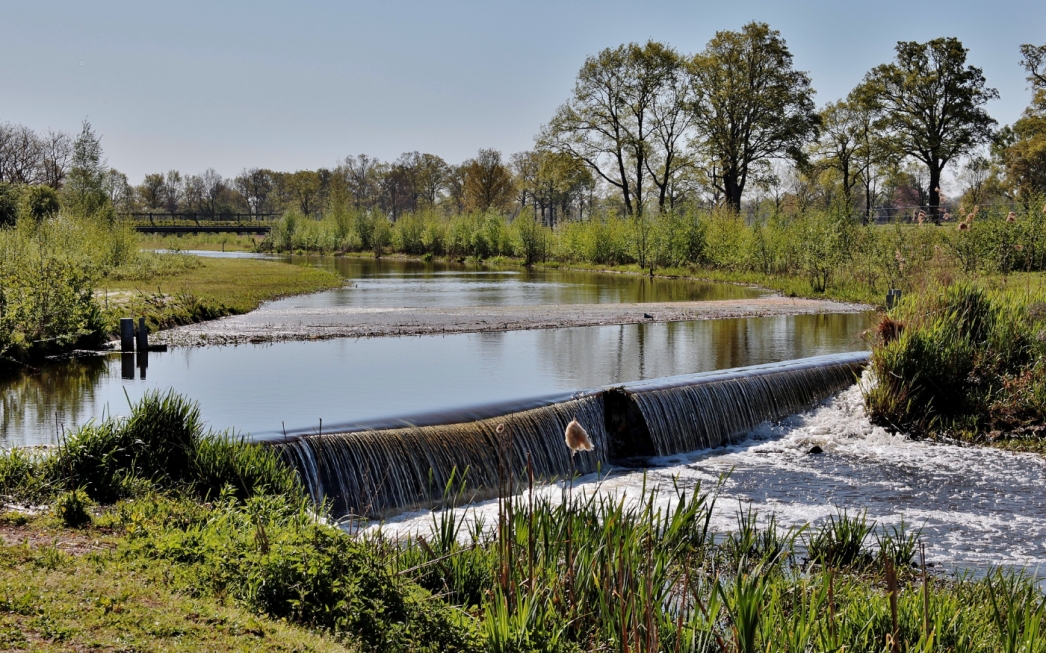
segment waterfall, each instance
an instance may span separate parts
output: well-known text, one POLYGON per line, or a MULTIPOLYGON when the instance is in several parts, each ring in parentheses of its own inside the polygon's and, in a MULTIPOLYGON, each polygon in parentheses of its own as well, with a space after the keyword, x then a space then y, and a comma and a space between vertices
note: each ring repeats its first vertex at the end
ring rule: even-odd
POLYGON ((288 463, 295 467, 314 502, 328 502, 333 515, 382 515, 441 502, 450 482, 464 501, 493 495, 502 479, 525 480, 528 456, 536 479, 544 482, 573 473, 592 473, 602 465, 725 445, 760 423, 797 412, 853 384, 869 354, 861 352, 636 382, 583 392, 548 405, 512 404, 500 415, 491 407, 485 407, 479 418, 449 423, 364 430, 298 437, 289 441, 272 443, 288 463), (571 456, 562 438, 567 423, 575 418, 588 430, 596 449, 571 456), (522 405, 537 405, 524 410, 511 410, 522 405))
MULTIPOLYGON (((637 442, 635 433, 629 446, 640 451, 625 450, 612 458, 650 454, 661 456, 726 445, 764 421, 779 419, 811 406, 827 397, 852 385, 868 357, 867 352, 833 355, 713 372, 671 377, 627 384, 617 388, 635 403, 649 438, 649 443, 637 442)), ((635 417, 627 420, 634 425, 635 417)))
POLYGON ((568 401, 493 418, 453 424, 366 431, 304 437, 285 443, 273 444, 298 471, 314 502, 329 501, 333 515, 377 515, 440 502, 451 479, 460 479, 454 490, 464 490, 464 499, 480 498, 497 489, 500 477, 526 478, 528 454, 536 480, 543 481, 569 475, 573 469, 582 474, 591 473, 607 461, 601 395, 589 394, 568 401), (564 442, 565 426, 574 418, 586 426, 596 449, 571 456, 564 442), (501 435, 496 430, 499 424, 505 427, 501 435))

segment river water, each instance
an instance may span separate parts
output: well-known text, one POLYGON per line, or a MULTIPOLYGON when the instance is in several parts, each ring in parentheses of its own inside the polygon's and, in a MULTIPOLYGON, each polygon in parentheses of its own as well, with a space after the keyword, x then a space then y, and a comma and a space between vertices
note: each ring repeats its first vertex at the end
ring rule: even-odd
MULTIPOLYGON (((604 493, 637 501, 643 488, 657 489, 661 505, 670 504, 676 488, 711 491, 725 475, 713 513, 713 527, 720 533, 735 530, 738 510, 752 508, 765 520, 773 513, 782 529, 821 521, 843 509, 854 515, 866 511, 869 521, 896 526, 903 520, 913 529, 921 528, 929 560, 951 569, 983 570, 1003 564, 1036 572, 1046 561, 1046 465, 1039 455, 911 441, 872 425, 864 411, 861 390, 856 385, 810 411, 773 424, 763 424, 736 445, 650 461, 655 466, 644 471, 616 471, 600 479, 593 475, 575 481, 574 493, 604 493), (823 449, 823 454, 808 454, 815 444, 823 449)), ((431 511, 415 511, 388 520, 381 526, 387 534, 426 533, 432 524, 431 511)), ((497 522, 496 500, 458 509, 467 521, 479 518, 489 525, 497 522)), ((555 502, 562 496, 562 487, 554 486, 538 490, 555 502)))
MULTIPOLYGON (((260 436, 318 430, 321 417, 327 428, 385 417, 495 402, 635 380, 748 365, 867 348, 859 333, 871 325, 874 315, 854 314, 761 318, 453 335, 183 348, 148 355, 148 360, 117 354, 51 363, 35 373, 0 381, 0 447, 55 443, 57 433, 105 413, 120 414, 146 390, 172 388, 199 402, 204 419, 215 429, 235 428, 260 436)), ((643 484, 666 487, 661 499, 668 502, 673 484, 710 489, 726 474, 713 520, 717 530, 732 530, 738 505, 750 505, 764 516, 774 513, 783 527, 814 522, 843 509, 868 512, 868 517, 886 525, 904 521, 923 530, 930 559, 955 568, 984 568, 995 563, 1035 569, 1046 561, 1046 471, 1039 456, 910 441, 870 425, 856 386, 811 411, 757 429, 737 445, 654 461, 647 471, 616 471, 606 478, 582 478, 574 490, 637 496, 643 484), (806 453, 817 444, 824 454, 806 453)), ((281 301, 285 307, 364 306, 471 306, 727 299, 759 296, 760 291, 739 286, 566 271, 485 270, 414 262, 298 257, 291 261, 335 269, 347 279, 346 288, 281 301)), ((416 511, 387 521, 386 530, 404 532, 428 529, 432 513, 416 511)), ((488 517, 497 507, 486 502, 464 509, 488 517)), ((557 498, 561 489, 553 486, 539 490, 557 498)))

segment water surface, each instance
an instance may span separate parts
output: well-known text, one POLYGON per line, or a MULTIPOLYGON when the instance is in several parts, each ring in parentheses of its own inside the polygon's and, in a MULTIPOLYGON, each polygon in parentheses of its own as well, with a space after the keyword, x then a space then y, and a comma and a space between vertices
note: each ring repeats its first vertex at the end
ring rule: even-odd
POLYGON ((163 353, 149 353, 147 362, 132 354, 115 354, 47 364, 37 373, 0 382, 0 446, 55 443, 57 433, 104 413, 121 414, 147 390, 172 388, 199 402, 203 418, 215 429, 233 428, 258 435, 318 430, 320 418, 328 426, 596 387, 614 383, 749 365, 866 348, 857 334, 871 325, 872 314, 830 314, 432 336, 337 340, 176 349, 163 353))

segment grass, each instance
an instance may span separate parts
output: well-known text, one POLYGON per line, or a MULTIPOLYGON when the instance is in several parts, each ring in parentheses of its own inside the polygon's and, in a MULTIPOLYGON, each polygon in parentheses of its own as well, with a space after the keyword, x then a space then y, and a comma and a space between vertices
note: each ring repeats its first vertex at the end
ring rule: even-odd
POLYGON ((282 620, 269 618, 214 596, 191 596, 172 587, 173 564, 123 556, 118 550, 123 536, 118 528, 67 529, 48 516, 28 518, 16 513, 0 514, 0 650, 69 651, 98 650, 143 651, 242 651, 251 650, 331 652, 357 650, 330 637, 282 620))
POLYGON ((1022 440, 1040 440, 1046 421, 1046 341, 1043 336, 1046 325, 1046 295, 1039 286, 1009 287, 994 290, 974 284, 955 284, 905 299, 880 325, 880 341, 873 351, 871 365, 877 383, 865 393, 871 419, 892 429, 913 435, 948 436, 976 442, 988 442, 1005 439, 1011 447, 1022 440))
POLYGON ((96 292, 107 318, 109 333, 115 333, 120 316, 145 316, 153 330, 251 311, 265 301, 287 296, 314 292, 339 287, 344 281, 335 273, 311 267, 264 260, 195 258, 193 266, 166 274, 104 280, 96 292))
POLYGON ((560 502, 502 486, 496 523, 466 522, 462 511, 434 512, 431 530, 398 540, 377 532, 346 532, 325 522, 323 506, 310 506, 294 475, 266 448, 202 433, 194 406, 175 396, 152 394, 136 406, 131 417, 87 426, 51 456, 27 460, 17 453, 0 453, 0 494, 50 504, 47 514, 6 513, 0 520, 0 637, 8 649, 71 650, 107 647, 138 650, 249 649, 473 652, 678 651, 682 652, 886 650, 889 636, 905 651, 1041 651, 1045 597, 1029 576, 996 570, 981 579, 939 577, 912 563, 920 534, 900 527, 885 528, 860 515, 837 514, 820 526, 783 530, 749 510, 739 514, 736 530, 718 534, 709 526, 717 492, 646 487, 637 502, 578 491, 560 502), (32 473, 9 473, 30 466, 32 473))
POLYGON ((218 234, 195 233, 169 235, 159 234, 140 234, 139 239, 140 246, 144 249, 157 250, 172 250, 176 251, 187 250, 218 251, 235 251, 252 252, 257 251, 258 245, 262 238, 254 235, 244 235, 228 233, 218 234))

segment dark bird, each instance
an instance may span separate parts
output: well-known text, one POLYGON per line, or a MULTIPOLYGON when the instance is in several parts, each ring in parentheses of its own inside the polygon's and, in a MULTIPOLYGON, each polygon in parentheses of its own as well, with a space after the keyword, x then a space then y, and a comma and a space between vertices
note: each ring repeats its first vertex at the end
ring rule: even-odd
POLYGON ((653 319, 653 316, 647 313, 644 313, 644 318, 649 319, 653 319))

